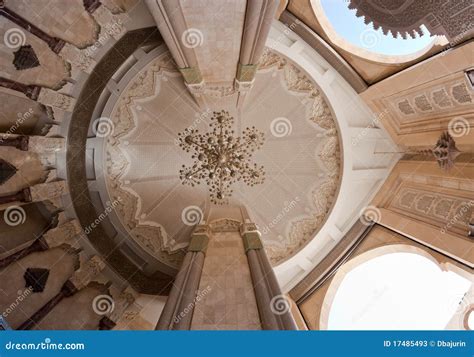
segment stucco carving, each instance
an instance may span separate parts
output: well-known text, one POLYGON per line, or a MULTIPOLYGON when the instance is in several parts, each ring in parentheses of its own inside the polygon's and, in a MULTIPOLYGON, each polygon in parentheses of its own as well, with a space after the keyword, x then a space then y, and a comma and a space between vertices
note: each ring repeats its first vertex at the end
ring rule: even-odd
POLYGON ((408 185, 404 185, 398 190, 397 199, 392 201, 388 207, 404 215, 412 216, 429 224, 434 224, 445 231, 450 231, 464 235, 467 229, 471 215, 474 210, 474 201, 464 197, 460 197, 449 193, 435 192, 431 190, 408 185))
POLYGON ((239 221, 234 220, 230 219, 219 219, 221 220, 217 220, 210 223, 209 226, 212 232, 224 232, 239 231, 240 225, 241 227, 241 222, 239 221))
POLYGON ((438 110, 447 110, 460 107, 467 104, 472 104, 474 100, 474 95, 470 93, 465 82, 465 79, 461 77, 460 79, 453 80, 438 84, 434 84, 428 88, 406 91, 403 97, 398 97, 394 100, 397 104, 399 113, 405 116, 412 117, 415 115, 424 114, 438 110))
MULTIPOLYGON (((178 267, 183 256, 183 250, 188 244, 193 229, 181 220, 181 210, 189 206, 204 207, 208 195, 198 188, 184 189, 179 182, 175 165, 181 165, 185 159, 174 143, 177 133, 188 127, 192 129, 206 124, 206 113, 198 113, 169 54, 161 55, 140 71, 124 90, 115 106, 111 116, 113 129, 107 139, 106 181, 112 200, 119 201, 115 211, 129 233, 144 250, 166 264, 178 267)), ((273 133, 273 116, 257 123, 258 112, 252 112, 252 101, 248 106, 250 112, 243 114, 239 121, 250 120, 266 131, 271 145, 279 145, 289 140, 293 142, 292 151, 285 150, 278 160, 291 162, 301 153, 295 149, 296 142, 307 146, 308 154, 304 156, 308 163, 300 163, 297 159, 284 173, 289 176, 296 175, 289 182, 298 181, 298 191, 293 192, 280 181, 279 195, 269 198, 275 205, 292 206, 273 227, 270 222, 275 214, 274 209, 268 209, 262 199, 255 201, 255 196, 260 193, 241 189, 241 197, 235 198, 252 211, 250 215, 261 231, 264 227, 270 227, 262 239, 272 264, 276 264, 288 258, 312 239, 324 222, 332 206, 339 185, 340 169, 340 149, 337 125, 323 94, 306 73, 278 53, 266 50, 259 65, 254 90, 262 92, 260 85, 278 89, 265 105, 274 106, 288 99, 298 112, 288 114, 293 122, 294 138, 290 134, 282 140, 278 133, 273 133), (293 200, 299 201, 295 206, 293 200)), ((220 89, 216 87, 217 106, 225 106, 238 94, 232 86, 227 90, 225 86, 220 89)), ((213 231, 239 230, 240 222, 220 221, 210 225, 213 231)), ((279 180, 276 173, 268 173, 273 180, 279 180)), ((270 115, 285 115, 281 109, 270 115)), ((256 104, 262 99, 252 98, 256 104)), ((274 163, 269 162, 269 167, 274 167, 274 163)))
POLYGON ((460 41, 471 36, 474 30, 471 24, 472 8, 472 1, 468 0, 459 0, 455 2, 440 0, 431 1, 423 0, 350 0, 349 8, 357 10, 356 15, 359 17, 363 16, 365 24, 373 23, 375 29, 381 28, 386 35, 390 30, 394 38, 399 32, 404 39, 408 36, 415 37, 415 33, 422 34, 420 25, 425 25, 432 34, 443 35, 447 36, 450 41, 460 41))
POLYGON ((140 245, 144 249, 159 260, 178 268, 184 254, 179 248, 173 245, 162 225, 153 222, 144 222, 138 215, 141 206, 140 197, 132 190, 128 189, 121 178, 130 165, 130 160, 120 148, 121 138, 134 129, 136 125, 131 107, 135 99, 149 97, 154 94, 156 83, 162 79, 165 73, 179 75, 169 53, 165 53, 152 62, 147 68, 136 76, 118 102, 112 117, 113 129, 108 137, 107 154, 107 184, 111 188, 112 200, 118 202, 116 209, 123 222, 131 235, 140 245))

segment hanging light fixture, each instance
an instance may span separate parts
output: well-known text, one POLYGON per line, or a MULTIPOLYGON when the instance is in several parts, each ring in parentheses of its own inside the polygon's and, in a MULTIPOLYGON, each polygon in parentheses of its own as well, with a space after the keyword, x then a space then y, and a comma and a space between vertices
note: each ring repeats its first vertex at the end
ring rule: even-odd
POLYGON ((194 187, 204 181, 209 189, 211 202, 218 204, 226 204, 233 191, 230 187, 237 182, 243 182, 250 186, 261 184, 265 181, 264 167, 252 162, 252 156, 255 151, 261 148, 264 142, 264 134, 253 127, 244 129, 241 137, 235 137, 233 128, 234 118, 226 111, 214 112, 209 125, 212 130, 202 135, 195 129, 189 130, 179 133, 179 145, 185 152, 193 152, 191 157, 196 161, 190 166, 183 165, 179 172, 182 184, 186 184, 194 187))
POLYGON ((454 165, 456 159, 461 153, 456 146, 456 144, 449 132, 445 131, 440 136, 437 141, 436 145, 432 148, 420 150, 410 150, 391 152, 373 152, 376 154, 401 153, 406 154, 419 155, 423 155, 429 157, 434 157, 440 168, 448 172, 454 165))

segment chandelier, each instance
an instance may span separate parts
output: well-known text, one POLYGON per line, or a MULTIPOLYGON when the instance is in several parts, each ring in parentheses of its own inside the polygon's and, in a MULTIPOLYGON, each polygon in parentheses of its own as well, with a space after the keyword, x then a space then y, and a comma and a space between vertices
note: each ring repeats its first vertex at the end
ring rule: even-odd
POLYGON ((179 146, 186 152, 192 152, 192 158, 196 161, 190 166, 182 165, 179 174, 183 185, 189 185, 193 187, 204 181, 208 186, 211 202, 218 204, 226 204, 233 191, 230 187, 237 182, 243 182, 249 186, 253 186, 265 182, 265 172, 263 167, 251 162, 252 154, 264 144, 264 134, 253 127, 244 129, 241 137, 235 137, 233 127, 234 119, 227 111, 213 112, 209 126, 211 131, 201 135, 196 129, 188 129, 178 134, 179 146))

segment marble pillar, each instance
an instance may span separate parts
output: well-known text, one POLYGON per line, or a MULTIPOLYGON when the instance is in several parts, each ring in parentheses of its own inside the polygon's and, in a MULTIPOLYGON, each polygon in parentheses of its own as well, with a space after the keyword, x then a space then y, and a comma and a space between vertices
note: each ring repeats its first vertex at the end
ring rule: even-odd
POLYGON ((196 294, 198 290, 206 251, 209 239, 209 228, 205 225, 199 225, 193 233, 188 250, 181 267, 176 277, 171 291, 162 313, 155 329, 158 330, 190 330, 195 304, 196 294))
POLYGON ((289 300, 285 298, 281 290, 273 270, 266 255, 260 236, 260 233, 254 223, 244 223, 241 228, 241 234, 246 252, 251 274, 260 317, 262 328, 266 330, 297 330, 296 324, 291 313, 291 304, 289 300))

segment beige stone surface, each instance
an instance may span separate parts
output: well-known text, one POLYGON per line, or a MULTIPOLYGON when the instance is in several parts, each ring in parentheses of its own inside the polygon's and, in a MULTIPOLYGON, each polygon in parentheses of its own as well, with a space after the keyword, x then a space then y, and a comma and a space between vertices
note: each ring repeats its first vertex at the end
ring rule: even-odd
POLYGON ((82 0, 36 0, 32 1, 24 0, 6 0, 4 5, 38 27, 49 35, 55 37, 62 39, 80 48, 83 48, 94 43, 98 34, 98 27, 96 23, 86 11, 82 0))
POLYGON ((474 188, 472 184, 474 177, 474 166, 472 162, 464 163, 459 163, 449 172, 442 171, 434 161, 410 161, 402 160, 397 164, 373 201, 372 204, 380 209, 380 222, 419 241, 443 252, 449 256, 474 266, 474 248, 471 240, 467 235, 469 222, 474 210, 474 188))
POLYGON ((379 118, 379 122, 390 134, 396 143, 407 146, 433 146, 442 131, 449 130, 460 150, 473 152, 474 148, 474 92, 467 80, 464 71, 472 67, 472 61, 474 50, 474 43, 472 42, 457 48, 452 49, 425 61, 420 65, 411 67, 395 76, 386 79, 372 86, 361 94, 362 98, 379 118))
POLYGON ((256 301, 246 255, 244 249, 242 238, 238 232, 219 232, 211 235, 206 255, 198 293, 200 300, 196 302, 191 329, 196 330, 252 330, 261 329, 256 301))
POLYGON ((8 266, 0 271, 0 311, 11 311, 6 317, 9 324, 13 329, 17 328, 30 317, 59 292, 62 286, 74 271, 75 262, 75 258, 60 248, 55 248, 45 252, 33 253, 22 259, 8 266), (25 282, 23 276, 27 268, 42 268, 50 270, 46 286, 44 291, 40 293, 32 293, 25 292, 25 282), (14 302, 14 306, 10 305, 14 302))
POLYGON ((64 80, 70 76, 67 64, 57 55, 51 50, 45 42, 10 21, 2 17, 0 24, 0 38, 4 40, 0 42, 0 76, 22 83, 42 86, 54 89, 60 88, 64 80), (38 59, 40 65, 36 67, 18 71, 13 64, 14 57, 14 53, 20 46, 26 44, 31 45, 38 59))
POLYGON ((103 316, 94 311, 94 299, 104 294, 104 291, 94 286, 88 286, 70 297, 64 299, 42 320, 33 328, 36 330, 97 330, 99 327, 99 322, 103 316), (80 314, 76 313, 80 310, 80 314))
POLYGON ((45 109, 38 103, 25 97, 23 94, 3 88, 0 88, 0 103, 8 103, 8 105, 1 105, 0 116, 0 133, 23 134, 30 134, 37 124, 39 119, 46 115, 45 109))
POLYGON ((206 1, 199 0, 182 2, 182 10, 185 17, 188 29, 197 29, 196 33, 202 38, 202 45, 195 47, 195 51, 200 70, 205 82, 224 82, 232 85, 235 77, 240 50, 241 40, 245 14, 246 4, 246 0, 216 0, 206 1))
POLYGON ((15 166, 17 170, 16 174, 3 184, 0 187, 0 195, 5 195, 15 193, 25 188, 41 183, 46 178, 47 172, 45 168, 42 164, 38 155, 34 153, 26 151, 21 151, 11 147, 0 147, 0 158, 15 166))

